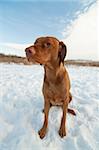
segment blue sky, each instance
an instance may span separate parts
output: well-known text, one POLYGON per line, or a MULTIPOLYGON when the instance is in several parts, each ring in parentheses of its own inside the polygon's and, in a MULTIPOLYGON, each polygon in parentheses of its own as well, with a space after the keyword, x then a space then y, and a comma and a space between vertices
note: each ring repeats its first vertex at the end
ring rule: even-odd
POLYGON ((78 17, 77 16, 76 12, 80 11, 80 13, 86 9, 84 8, 90 7, 93 3, 95 1, 91 1, 85 5, 85 3, 83 3, 79 0, 58 1, 52 1, 54 2, 48 1, 43 1, 39 0, 41 1, 19 2, 11 2, 13 1, 7 2, 0 2, 0 43, 3 42, 26 43, 34 41, 35 38, 39 36, 46 35, 51 35, 56 36, 59 38, 63 38, 62 34, 61 34, 64 29, 69 24, 74 20, 78 17))
POLYGON ((15 0, 11 1, 7 0, 2 0, 4 1, 0 1, 0 43, 16 43, 25 44, 34 42, 34 41, 37 37, 42 36, 48 35, 55 36, 60 39, 66 38, 69 35, 68 30, 65 34, 65 38, 63 32, 66 31, 67 27, 72 25, 73 22, 77 19, 79 15, 87 11, 96 1, 96 0, 47 0, 33 0, 29 1, 21 0, 15 0))

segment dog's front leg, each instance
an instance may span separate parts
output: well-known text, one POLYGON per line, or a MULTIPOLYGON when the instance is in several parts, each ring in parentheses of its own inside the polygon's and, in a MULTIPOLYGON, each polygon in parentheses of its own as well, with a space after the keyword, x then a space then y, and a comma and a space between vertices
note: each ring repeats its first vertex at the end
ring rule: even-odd
POLYGON ((38 133, 39 133, 40 138, 43 139, 45 136, 47 130, 48 122, 48 116, 50 107, 50 103, 49 100, 45 100, 44 111, 44 121, 43 126, 38 133))
POLYGON ((66 136, 66 130, 65 126, 66 120, 66 115, 68 107, 68 103, 67 100, 65 100, 62 107, 63 111, 63 115, 61 121, 60 129, 59 130, 59 135, 62 137, 66 136))

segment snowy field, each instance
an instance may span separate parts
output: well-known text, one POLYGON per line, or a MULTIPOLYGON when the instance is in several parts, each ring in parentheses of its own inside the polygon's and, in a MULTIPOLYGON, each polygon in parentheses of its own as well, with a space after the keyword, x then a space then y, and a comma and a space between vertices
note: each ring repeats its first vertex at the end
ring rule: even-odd
POLYGON ((75 117, 67 113, 67 136, 62 139, 59 137, 58 132, 60 124, 62 113, 61 108, 53 107, 51 108, 49 116, 49 123, 48 132, 45 138, 41 140, 38 135, 38 130, 42 127, 43 121, 43 112, 42 114, 43 104, 42 86, 43 78, 43 67, 35 65, 31 66, 27 66, 14 64, 5 64, 1 63, 0 66, 0 150, 99 150, 99 68, 91 67, 83 67, 69 66, 68 69, 71 81, 71 91, 73 96, 73 100, 70 105, 70 106, 76 110, 77 116, 75 117))

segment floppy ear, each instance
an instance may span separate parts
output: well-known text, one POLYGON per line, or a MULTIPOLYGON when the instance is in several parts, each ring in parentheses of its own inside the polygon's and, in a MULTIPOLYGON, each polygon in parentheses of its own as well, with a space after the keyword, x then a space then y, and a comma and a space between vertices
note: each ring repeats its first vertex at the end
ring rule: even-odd
POLYGON ((59 59, 59 65, 61 62, 64 63, 64 60, 67 53, 67 47, 66 46, 63 42, 59 42, 59 51, 58 55, 59 59))

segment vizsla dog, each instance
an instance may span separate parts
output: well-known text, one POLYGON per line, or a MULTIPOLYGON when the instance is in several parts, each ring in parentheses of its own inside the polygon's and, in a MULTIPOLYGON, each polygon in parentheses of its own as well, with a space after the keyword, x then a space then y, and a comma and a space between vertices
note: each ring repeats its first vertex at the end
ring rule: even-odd
POLYGON ((45 71, 43 87, 44 103, 44 122, 43 126, 38 133, 41 139, 44 138, 45 135, 47 131, 48 121, 48 117, 49 111, 51 106, 61 106, 63 111, 63 115, 61 121, 61 123, 59 131, 59 135, 62 137, 66 136, 66 130, 65 126, 66 120, 66 116, 67 112, 72 113, 70 114, 76 115, 76 112, 75 114, 74 110, 68 108, 68 105, 72 99, 72 96, 70 92, 70 81, 68 73, 65 68, 64 65, 64 59, 66 55, 67 51, 66 45, 65 44, 54 37, 40 37, 35 41, 34 45, 31 46, 25 49, 26 54, 28 61, 35 62, 44 65, 44 71, 45 71))

